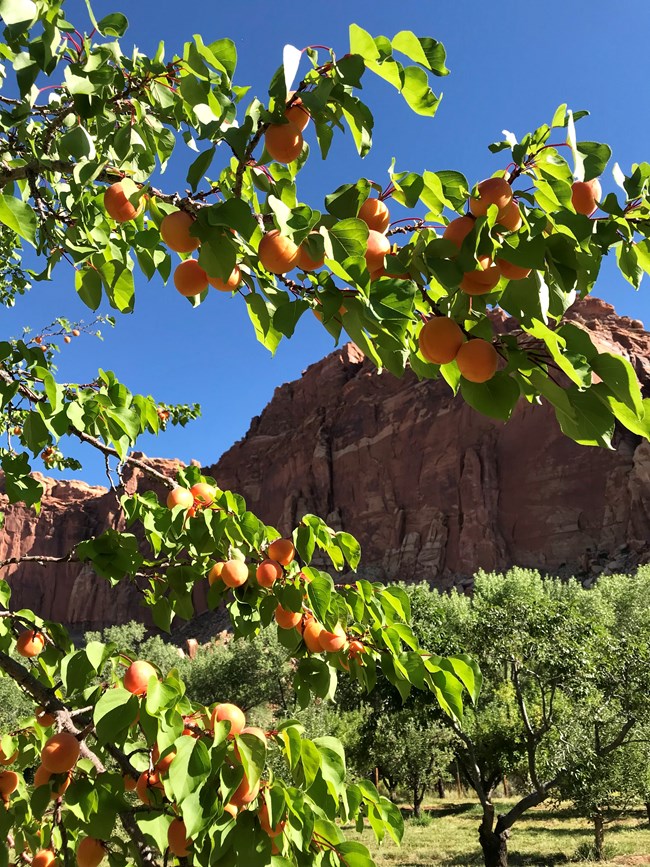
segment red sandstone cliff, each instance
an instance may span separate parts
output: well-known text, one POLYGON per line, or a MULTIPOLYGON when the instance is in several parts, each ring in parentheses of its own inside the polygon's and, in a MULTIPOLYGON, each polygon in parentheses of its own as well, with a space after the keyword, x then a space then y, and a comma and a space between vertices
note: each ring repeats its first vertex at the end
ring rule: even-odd
MULTIPOLYGON (((650 556, 650 445, 627 433, 619 436, 614 452, 577 446, 561 435, 551 410, 521 403, 507 425, 482 417, 452 395, 444 382, 419 381, 409 373, 401 380, 376 372, 350 344, 309 368, 300 380, 282 386, 243 440, 235 444, 210 471, 222 485, 242 493, 259 517, 287 532, 305 512, 315 512, 358 536, 363 546, 363 572, 381 579, 431 580, 441 586, 462 583, 477 569, 527 565, 565 574, 595 575, 604 568, 617 569, 650 556)), ((0 540, 0 560, 23 553, 63 556, 75 542, 101 531, 115 521, 115 502, 111 491, 81 483, 45 481, 47 491, 40 518, 20 506, 9 507, 0 540)), ((28 564, 12 569, 13 604, 35 608, 41 615, 76 625, 97 625, 143 617, 137 595, 128 586, 114 590, 79 564, 47 566, 28 564)), ((594 298, 575 306, 572 319, 589 330, 601 347, 627 354, 646 390, 650 394, 650 336, 638 321, 616 316, 612 307, 594 298)), ((157 468, 172 474, 174 462, 155 461, 157 468)), ((140 480, 140 472, 132 474, 127 486, 134 491, 140 480)))

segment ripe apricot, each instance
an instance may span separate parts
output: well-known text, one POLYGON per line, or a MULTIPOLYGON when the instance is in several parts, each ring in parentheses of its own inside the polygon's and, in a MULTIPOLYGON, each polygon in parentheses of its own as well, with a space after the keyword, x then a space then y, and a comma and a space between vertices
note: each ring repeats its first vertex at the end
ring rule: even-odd
POLYGON ((350 659, 354 659, 359 657, 362 654, 367 652, 365 645, 359 640, 354 640, 350 642, 348 649, 348 655, 350 659))
POLYGON ((231 703, 221 703, 216 706, 212 713, 212 726, 215 726, 217 722, 227 721, 231 722, 231 726, 228 737, 233 738, 241 733, 246 723, 245 714, 240 708, 231 703))
POLYGON ((244 561, 233 559, 224 563, 221 573, 221 578, 226 586, 233 588, 242 586, 246 581, 248 577, 248 567, 244 561))
POLYGON ((225 281, 220 278, 216 278, 208 276, 208 283, 214 288, 220 291, 227 292, 231 292, 237 289, 241 283, 241 272, 238 266, 236 264, 227 280, 225 281))
POLYGON ((283 832, 286 822, 281 820, 273 827, 271 826, 268 808, 265 801, 258 812, 258 817, 261 827, 268 836, 273 838, 279 835, 283 832))
POLYGON ((459 249, 461 248, 464 238, 473 230, 476 221, 470 216, 462 216, 453 220, 448 224, 443 233, 443 238, 450 241, 459 249))
POLYGON ((43 651, 45 643, 45 638, 41 632, 33 630, 25 630, 19 636, 16 643, 16 650, 19 655, 26 658, 32 658, 38 655, 43 651))
POLYGON ((63 339, 66 344, 72 343, 71 342, 71 337, 67 335, 65 335, 63 339))
POLYGON ((259 259, 262 265, 267 271, 277 274, 283 274, 289 271, 298 264, 299 248, 291 239, 281 235, 278 230, 271 230, 264 235, 259 244, 258 253, 259 259))
POLYGON ((280 627, 284 629, 290 629, 296 627, 302 619, 302 612, 295 612, 284 609, 281 605, 277 605, 275 612, 275 620, 280 627))
POLYGON ((346 634, 343 628, 340 624, 336 624, 334 630, 330 632, 323 628, 318 638, 321 650, 328 652, 336 652, 342 649, 346 641, 346 634))
POLYGON ((192 507, 194 503, 194 497, 188 489, 181 487, 177 487, 170 491, 167 497, 166 504, 170 510, 177 506, 181 506, 185 509, 188 509, 192 507))
POLYGON ((56 867, 58 862, 54 853, 50 848, 46 850, 39 850, 34 856, 31 862, 32 867, 56 867))
POLYGON ((267 552, 270 559, 274 560, 284 566, 288 566, 293 560, 295 556, 295 548, 291 540, 282 538, 274 541, 270 544, 267 552))
POLYGON ((114 183, 107 188, 104 193, 104 206, 107 212, 115 221, 120 223, 130 221, 136 217, 142 212, 144 205, 142 198, 137 208, 129 201, 129 197, 136 192, 137 188, 134 182, 127 180, 114 183))
MULTIPOLYGON (((52 788, 49 799, 53 800, 63 795, 70 785, 73 773, 69 772, 64 776, 62 781, 55 784, 52 788)), ((38 787, 50 784, 52 773, 41 765, 39 765, 34 774, 34 786, 38 787)))
POLYGON ((164 787, 159 775, 156 771, 144 771, 140 776, 136 784, 136 792, 142 803, 146 805, 159 802, 160 796, 154 793, 157 792, 164 793, 164 787))
POLYGON ((464 273, 463 277, 460 284, 460 288, 466 293, 470 295, 481 295, 489 293, 497 284, 501 276, 499 269, 490 257, 481 255, 478 259, 478 268, 473 271, 464 273))
POLYGON ((178 857, 186 857, 189 853, 192 842, 187 836, 187 832, 185 824, 181 818, 175 818, 168 827, 168 845, 171 852, 178 857))
POLYGON ((148 661, 136 660, 129 666, 124 675, 123 680, 124 688, 135 695, 142 695, 146 694, 150 678, 157 677, 157 673, 155 669, 148 661))
POLYGON ((77 329, 73 329, 72 332, 71 331, 73 337, 79 337, 80 335, 80 331, 77 329))
POLYGON ((204 270, 195 259, 187 259, 177 265, 173 276, 174 284, 179 293, 185 297, 191 297, 199 295, 208 288, 208 277, 204 270))
POLYGON ((432 318, 423 325, 419 334, 419 348, 422 355, 427 361, 436 364, 445 364, 451 362, 455 357, 464 340, 464 335, 457 323, 452 319, 442 316, 437 316, 432 318))
POLYGON ((506 207, 499 211, 497 223, 510 232, 517 231, 521 226, 523 221, 518 203, 512 199, 506 207))
POLYGON ((41 761, 44 767, 53 774, 66 773, 74 767, 80 755, 80 744, 75 736, 67 732, 60 732, 50 737, 46 742, 41 753, 41 761))
POLYGON ((255 726, 249 726, 245 727, 241 730, 241 734, 250 734, 256 737, 261 740, 266 747, 267 739, 265 731, 259 727, 255 726))
POLYGON ((19 782, 18 774, 12 771, 4 771, 0 773, 0 796, 5 797, 9 796, 17 789, 19 782))
MULTIPOLYGON (((313 259, 306 248, 304 241, 298 249, 297 267, 304 271, 313 271, 322 267, 324 263, 325 258, 324 254, 320 255, 318 259, 313 259)), ((310 235, 318 235, 319 233, 315 232, 311 232, 310 235)))
MULTIPOLYGON (((301 98, 297 97, 293 102, 291 106, 287 107, 284 113, 285 118, 294 124, 302 132, 308 124, 310 119, 310 115, 303 103, 301 98)), ((287 101, 293 96, 293 93, 289 93, 287 101)))
POLYGON ((160 226, 160 232, 163 240, 168 247, 172 250, 179 253, 191 253, 199 247, 200 243, 199 239, 190 235, 190 230, 195 221, 191 215, 184 211, 179 210, 166 215, 163 219, 160 226))
POLYGON ((496 258, 495 263, 502 276, 510 280, 518 280, 523 279, 531 273, 531 269, 513 264, 503 259, 496 258))
POLYGON ((252 802, 257 796, 259 792, 259 782, 256 783, 251 787, 245 775, 242 781, 231 797, 229 805, 233 805, 239 809, 252 802))
POLYGON ((91 837, 87 837, 82 839, 77 848, 76 858, 78 867, 97 867, 105 857, 106 851, 104 844, 100 841, 91 837))
POLYGON ((176 750, 174 749, 168 750, 162 758, 160 756, 160 752, 156 744, 152 751, 152 761, 155 770, 160 776, 167 774, 170 766, 176 756, 176 750))
POLYGON ((589 181, 577 181, 572 184, 572 202, 575 212, 588 216, 596 210, 598 201, 602 198, 602 188, 599 180, 596 178, 589 181))
POLYGON ((365 256, 367 268, 371 273, 383 267, 385 263, 385 257, 390 251, 390 244, 387 237, 383 234, 370 228, 365 256))
POLYGON ((266 559, 258 565, 256 572, 256 578, 260 586, 268 588, 272 586, 283 574, 283 570, 281 565, 272 559, 266 559))
POLYGON ((324 629, 322 625, 314 619, 309 619, 305 625, 303 631, 303 639, 307 647, 311 652, 316 653, 322 652, 322 648, 320 642, 320 636, 324 629))
POLYGON ((493 377, 497 369, 498 355, 492 344, 480 338, 476 338, 468 341, 461 347, 456 358, 456 362, 462 375, 470 382, 481 383, 488 381, 493 377))
POLYGON ((493 177, 481 181, 478 185, 478 198, 470 198, 469 205, 471 213, 476 217, 485 216, 489 206, 496 205, 501 212, 509 204, 512 199, 512 187, 504 177, 493 177))
POLYGON ((264 140, 266 150, 272 159, 280 163, 287 164, 296 160, 302 151, 304 139, 300 129, 294 122, 290 121, 284 124, 271 124, 267 129, 264 140))
POLYGON ((369 229, 382 233, 386 232, 390 223, 390 213, 385 203, 381 200, 377 198, 368 198, 362 205, 358 213, 358 218, 366 223, 369 229))
POLYGON ((137 780, 129 774, 123 774, 124 788, 126 792, 132 792, 136 790, 137 780))
POLYGON ((216 497, 217 493, 214 486, 206 483, 201 482, 193 485, 190 489, 195 504, 205 507, 212 505, 216 497))
POLYGON ((221 580, 221 574, 226 563, 222 561, 214 564, 210 570, 208 574, 208 579, 210 586, 221 580))

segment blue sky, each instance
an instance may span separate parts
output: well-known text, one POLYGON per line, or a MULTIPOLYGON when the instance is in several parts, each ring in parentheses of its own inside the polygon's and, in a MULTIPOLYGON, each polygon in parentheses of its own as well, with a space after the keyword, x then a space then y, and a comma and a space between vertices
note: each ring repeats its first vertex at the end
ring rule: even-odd
MULTIPOLYGON (((347 52, 349 23, 355 22, 373 34, 391 36, 405 28, 445 43, 451 76, 433 80, 434 90, 445 94, 435 119, 416 117, 389 84, 367 75, 363 97, 375 115, 374 148, 364 161, 358 159, 349 135, 337 137, 330 159, 324 164, 316 152, 299 179, 299 196, 319 209, 324 194, 363 175, 383 183, 392 157, 396 157, 398 170, 459 169, 473 183, 506 165, 503 155, 491 155, 486 148, 507 128, 519 136, 550 119, 560 102, 592 113, 578 125, 578 138, 608 142, 624 172, 634 163, 650 159, 650 54, 643 43, 650 24, 648 0, 627 0, 616 9, 608 0, 551 0, 535 5, 494 0, 490 3, 426 0, 411 4, 333 0, 321 4, 288 2, 217 3, 204 0, 140 0, 136 2, 93 2, 97 18, 115 10, 125 12, 131 25, 122 43, 126 51, 133 44, 150 54, 163 39, 169 57, 197 32, 208 42, 227 35, 236 42, 239 58, 236 82, 264 100, 271 75, 281 63, 283 45, 329 44, 340 54, 347 52)), ((173 289, 155 278, 149 283, 136 270, 136 310, 131 316, 119 316, 116 329, 105 329, 103 343, 85 336, 64 347, 58 361, 61 380, 88 382, 99 367, 114 370, 133 391, 149 393, 168 403, 201 402, 204 416, 184 429, 174 428, 160 438, 143 438, 141 446, 148 454, 210 463, 247 431, 251 418, 265 407, 277 386, 300 375, 301 371, 333 349, 332 339, 309 313, 304 316, 292 341, 283 341, 274 358, 256 342, 241 299, 215 293, 196 311, 173 289)), ((89 321, 93 316, 74 295, 74 272, 62 264, 50 284, 39 284, 11 311, 3 312, 3 332, 17 335, 25 323, 37 330, 58 315, 89 321)), ((650 322, 649 280, 638 293, 609 266, 604 268, 597 293, 623 313, 650 322)), ((78 476, 94 484, 103 484, 103 465, 84 451, 71 451, 86 464, 78 476)), ((67 2, 67 17, 81 30, 90 29, 82 1, 67 2)), ((171 191, 184 188, 184 173, 169 168, 160 184, 171 191)), ((604 177, 604 189, 612 189, 611 163, 604 177)), ((393 220, 409 213, 395 205, 393 220)))

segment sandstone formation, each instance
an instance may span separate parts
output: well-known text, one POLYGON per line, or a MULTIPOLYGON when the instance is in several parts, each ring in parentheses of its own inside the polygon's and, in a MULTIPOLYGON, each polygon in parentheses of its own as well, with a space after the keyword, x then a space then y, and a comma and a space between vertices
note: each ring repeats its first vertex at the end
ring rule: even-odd
MULTIPOLYGON (((561 435, 551 409, 520 403, 508 425, 483 417, 452 396, 444 381, 419 381, 409 372, 402 380, 375 371, 350 344, 307 369, 301 379, 280 387, 263 413, 252 421, 249 433, 208 470, 222 486, 242 493, 253 511, 286 533, 309 511, 358 536, 363 548, 362 574, 381 579, 428 580, 442 587, 468 586, 476 569, 501 569, 517 564, 590 580, 600 572, 627 568, 650 558, 650 445, 627 432, 617 435, 615 452, 577 446, 561 435)), ((6 508, 6 523, 0 534, 0 561, 25 554, 61 557, 77 542, 113 525, 117 517, 115 495, 105 488, 41 478, 47 490, 40 517, 19 505, 6 508)), ((30 606, 43 616, 78 627, 96 627, 143 617, 138 594, 127 584, 116 590, 76 562, 42 566, 31 563, 2 570, 11 576, 14 607, 30 606)), ((572 320, 588 330, 601 348, 625 353, 633 363, 646 393, 650 395, 650 336, 639 321, 617 316, 611 306, 590 298, 572 308, 572 320)), ((176 461, 153 461, 158 470, 172 475, 176 461)), ((127 477, 127 488, 134 491, 141 482, 141 470, 127 477)), ((513 327, 507 319, 496 320, 503 331, 513 327)))

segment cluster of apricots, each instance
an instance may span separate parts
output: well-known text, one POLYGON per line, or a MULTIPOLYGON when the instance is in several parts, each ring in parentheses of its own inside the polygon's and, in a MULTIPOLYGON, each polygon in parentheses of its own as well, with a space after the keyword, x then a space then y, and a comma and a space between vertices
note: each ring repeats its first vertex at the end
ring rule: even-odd
POLYGON ((310 116, 300 97, 295 97, 293 91, 288 96, 288 105, 284 113, 284 122, 279 124, 270 124, 266 129, 264 137, 264 143, 267 152, 272 159, 280 163, 287 164, 297 159, 301 154, 304 142, 303 133, 310 120, 310 116))
POLYGON ((482 338, 473 338, 467 341, 460 327, 453 319, 443 316, 435 316, 427 321, 422 327, 419 334, 419 349, 424 358, 434 364, 446 364, 455 360, 462 375, 469 381, 482 384, 492 378, 497 370, 498 354, 493 345, 482 338))
MULTIPOLYGON (((242 762, 239 749, 234 740, 239 735, 253 735, 267 747, 267 733, 257 726, 247 726, 245 714, 237 705, 225 702, 217 704, 213 708, 184 717, 183 736, 198 738, 204 736, 212 738, 216 724, 223 722, 229 723, 228 737, 233 743, 227 759, 233 766, 242 762)), ((125 790, 134 791, 144 806, 161 801, 164 796, 164 781, 176 756, 176 751, 172 746, 161 752, 155 744, 150 753, 150 768, 142 772, 137 779, 125 777, 125 790)), ((136 660, 130 664, 123 678, 123 685, 131 693, 138 696, 145 696, 152 676, 157 677, 157 672, 151 664, 143 660, 136 660)), ((247 809, 259 796, 261 783, 250 784, 245 775, 242 781, 223 808, 235 820, 240 810, 247 809)), ((175 818, 168 828, 168 845, 171 852, 179 857, 188 856, 193 841, 188 838, 185 823, 179 818, 175 818)), ((281 834, 286 822, 281 821, 271 829, 266 803, 258 811, 260 826, 272 838, 281 834)))
POLYGON ((197 483, 188 489, 178 486, 171 490, 167 497, 166 502, 168 508, 172 509, 178 506, 182 507, 187 513, 189 517, 193 517, 199 509, 211 507, 213 505, 217 495, 217 491, 213 486, 206 483, 197 483))

